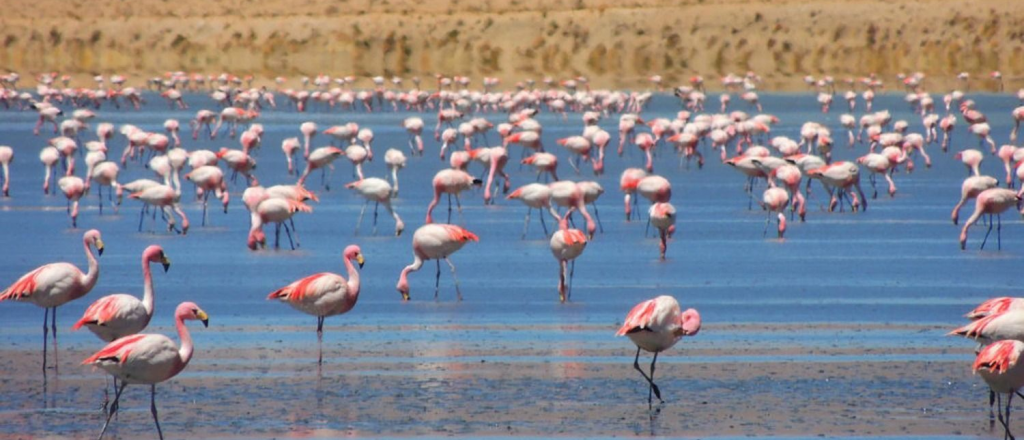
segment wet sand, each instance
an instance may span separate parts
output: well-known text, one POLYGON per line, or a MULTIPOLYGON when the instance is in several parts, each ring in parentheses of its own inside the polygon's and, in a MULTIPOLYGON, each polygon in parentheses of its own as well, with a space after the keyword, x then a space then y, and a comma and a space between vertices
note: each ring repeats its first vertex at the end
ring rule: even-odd
MULTIPOLYGON (((565 340, 549 347, 540 342, 483 344, 458 338, 438 343, 409 343, 400 336, 406 332, 438 331, 434 328, 328 326, 322 377, 317 378, 315 337, 310 329, 279 327, 194 330, 199 346, 197 357, 183 375, 157 388, 163 429, 169 438, 206 437, 235 438, 385 436, 669 436, 830 436, 987 435, 986 390, 969 372, 970 348, 851 348, 841 344, 821 348, 765 343, 734 347, 697 347, 685 341, 661 357, 655 376, 667 401, 648 414, 644 381, 630 366, 634 354, 625 338, 603 348, 565 340), (278 339, 258 348, 203 348, 203 339, 241 331, 267 331, 306 340, 298 344, 278 339), (368 331, 390 334, 373 344, 359 341, 368 331)), ((8 372, 0 382, 7 396, 0 406, 0 425, 7 427, 1 439, 12 439, 45 432, 59 437, 88 438, 101 426, 102 373, 71 363, 88 355, 77 343, 61 351, 61 378, 50 381, 47 395, 42 392, 38 350, 16 346, 0 351, 0 369, 8 372)), ((707 326, 702 332, 740 332, 756 337, 764 333, 806 333, 911 331, 932 337, 941 330, 932 326, 840 325, 798 325, 707 326)), ((134 386, 126 391, 113 439, 152 435, 146 387, 134 386)), ((526 328, 496 325, 471 328, 492 337, 526 328)), ((577 325, 578 333, 610 329, 577 325)))

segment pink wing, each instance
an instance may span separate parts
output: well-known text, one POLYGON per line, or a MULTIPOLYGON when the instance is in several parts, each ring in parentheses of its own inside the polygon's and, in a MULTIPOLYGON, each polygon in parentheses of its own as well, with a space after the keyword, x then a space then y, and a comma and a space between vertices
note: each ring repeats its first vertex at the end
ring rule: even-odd
POLYGON ((77 331, 82 325, 91 324, 102 324, 111 320, 121 306, 117 296, 111 295, 99 299, 89 306, 79 321, 75 323, 72 329, 77 331))
POLYGON ((1001 313, 1009 309, 1012 303, 1014 298, 1008 297, 998 297, 987 300, 965 315, 966 318, 974 320, 988 316, 1001 313))
POLYGON ((35 290, 37 286, 36 277, 43 271, 49 267, 49 265, 44 265, 30 272, 22 277, 7 289, 0 293, 0 301, 9 300, 18 300, 30 296, 35 290))
POLYGON ((446 229, 450 238, 456 241, 464 242, 467 241, 479 241, 479 238, 473 233, 465 229, 458 226, 444 224, 446 225, 441 225, 446 229))
POLYGON ((146 334, 137 334, 120 338, 110 343, 101 350, 83 361, 82 365, 92 364, 98 361, 108 359, 113 359, 120 363, 125 363, 131 352, 139 341, 147 336, 146 334))
POLYGON ((304 297, 312 292, 311 285, 321 278, 328 275, 328 273, 319 273, 304 278, 294 282, 268 295, 267 300, 280 299, 292 302, 301 301, 304 297))
POLYGON ((1009 340, 1002 340, 987 346, 979 353, 972 367, 975 373, 981 368, 986 368, 994 373, 999 374, 1004 373, 1017 362, 1019 353, 1015 345, 1015 341, 1009 340))
POLYGON ((624 323, 616 333, 616 336, 623 336, 635 329, 642 329, 648 326, 654 313, 656 306, 656 302, 652 299, 641 303, 635 306, 629 313, 624 323))
POLYGON ((1002 315, 1002 313, 990 315, 972 322, 966 325, 956 329, 949 333, 948 335, 958 335, 976 339, 983 336, 982 334, 987 326, 994 320, 1002 315))

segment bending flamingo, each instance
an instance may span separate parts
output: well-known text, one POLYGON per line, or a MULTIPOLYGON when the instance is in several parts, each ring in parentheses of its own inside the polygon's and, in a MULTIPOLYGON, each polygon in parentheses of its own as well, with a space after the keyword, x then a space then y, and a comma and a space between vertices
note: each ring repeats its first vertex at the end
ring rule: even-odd
POLYGON ((960 235, 960 245, 962 250, 966 248, 967 237, 967 233, 970 226, 977 222, 982 215, 987 214, 989 226, 984 239, 981 245, 981 249, 983 249, 988 237, 992 230, 993 226, 993 216, 996 216, 997 240, 997 245, 999 250, 1001 250, 1001 214, 1010 208, 1017 205, 1021 198, 1015 191, 1009 189, 999 188, 992 188, 979 193, 976 199, 975 211, 965 223, 960 235))
POLYGON ((394 210, 391 204, 392 192, 392 187, 386 180, 378 178, 372 177, 363 179, 347 184, 346 188, 353 189, 361 195, 366 200, 360 212, 354 234, 358 235, 358 231, 367 207, 371 201, 375 203, 373 226, 373 233, 375 236, 377 229, 377 224, 378 208, 382 203, 395 220, 395 235, 400 236, 404 229, 404 224, 400 217, 394 210))
POLYGON ((425 260, 437 260, 437 269, 435 287, 435 301, 438 297, 440 273, 440 263, 442 259, 450 266, 456 290, 458 300, 461 301, 462 297, 454 264, 449 260, 449 256, 460 249, 469 241, 479 241, 478 236, 459 226, 444 224, 427 224, 417 229, 413 236, 413 250, 414 258, 413 263, 405 267, 401 272, 396 288, 406 302, 410 299, 410 287, 408 281, 408 273, 420 270, 425 260))
POLYGON ((628 314, 623 325, 616 331, 616 336, 627 336, 638 347, 633 365, 649 384, 649 408, 652 404, 651 393, 663 402, 660 391, 654 380, 655 366, 658 354, 672 347, 684 336, 695 336, 701 328, 701 318, 697 310, 691 308, 681 312, 679 304, 674 297, 663 295, 637 304, 628 314), (641 350, 654 353, 650 368, 649 377, 639 366, 639 356, 641 350))
POLYGON ((560 271, 558 289, 560 301, 564 303, 571 294, 571 285, 574 272, 575 259, 582 254, 588 242, 586 234, 577 229, 570 229, 568 225, 568 218, 575 207, 570 207, 564 216, 559 219, 559 230, 552 235, 549 245, 552 253, 560 265, 560 271), (566 282, 567 272, 569 281, 567 286, 566 282))

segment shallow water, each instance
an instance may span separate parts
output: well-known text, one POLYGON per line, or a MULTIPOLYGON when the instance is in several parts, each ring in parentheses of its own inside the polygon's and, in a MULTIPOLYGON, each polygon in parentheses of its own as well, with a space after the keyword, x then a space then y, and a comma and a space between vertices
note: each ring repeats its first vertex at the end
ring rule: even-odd
MULTIPOLYGON (((211 330, 193 329, 198 355, 179 380, 207 381, 288 376, 287 366, 308 367, 315 359, 314 318, 264 299, 270 291, 317 271, 344 272, 339 253, 346 244, 359 243, 366 258, 359 304, 348 315, 327 319, 325 362, 342 381, 350 364, 388 366, 388 372, 354 366, 351 375, 399 375, 415 382, 419 366, 484 362, 532 367, 544 364, 621 367, 621 398, 640 409, 644 396, 629 363, 633 345, 612 335, 632 304, 665 292, 700 310, 705 328, 659 358, 659 365, 773 364, 798 366, 868 362, 915 368, 934 362, 961 365, 964 374, 926 379, 972 389, 970 418, 981 426, 984 396, 968 372, 972 343, 943 336, 971 307, 992 296, 1017 295, 1024 229, 1016 213, 1003 216, 1002 251, 996 251, 995 232, 983 252, 978 249, 986 227, 973 227, 967 251, 958 250, 958 229, 948 219, 966 169, 936 145, 927 147, 935 165, 895 176, 899 191, 892 200, 883 193, 862 213, 827 213, 823 189, 814 184, 806 223, 791 222, 784 242, 762 238, 765 213, 747 209, 742 176, 707 153, 705 169, 679 169, 677 157, 663 148, 654 170, 670 179, 680 219, 665 262, 657 260, 657 239, 644 237, 644 223, 624 223, 618 177, 624 167, 643 165, 638 150, 616 157, 617 116, 600 122, 614 136, 601 182, 606 192, 598 202, 603 228, 577 261, 571 303, 557 303, 558 270, 534 213, 528 241, 520 240, 524 206, 500 198, 495 206, 483 206, 481 190, 463 194, 464 226, 481 237, 453 256, 465 300, 457 302, 448 268, 442 268, 440 302, 432 299, 435 264, 429 262, 410 278, 413 302, 402 303, 394 287, 400 270, 411 261, 411 234, 421 224, 432 193, 428 181, 441 168, 430 115, 424 115, 426 156, 412 158, 400 175, 401 193, 394 206, 407 224, 407 233, 395 239, 392 219, 382 212, 376 237, 368 214, 357 237, 353 231, 362 200, 341 186, 352 180, 350 163, 338 160, 329 193, 321 190, 315 173, 307 184, 322 197, 312 214, 296 217, 302 248, 291 252, 283 235, 282 249, 251 252, 245 246, 249 214, 236 198, 244 187, 237 182, 228 214, 210 210, 211 227, 200 227, 201 205, 189 201, 185 207, 193 226, 186 237, 169 234, 158 223, 137 233, 139 204, 126 198, 119 213, 97 214, 95 193, 83 200, 78 230, 71 230, 62 197, 41 195, 42 168, 36 154, 47 138, 31 136, 34 112, 0 111, 0 143, 16 147, 10 198, 0 200, 0 229, 3 233, 0 284, 7 285, 39 264, 66 260, 85 267, 79 239, 86 228, 100 228, 106 245, 99 284, 88 297, 59 308, 62 378, 87 381, 80 392, 99 393, 99 373, 74 366, 81 357, 102 346, 90 333, 68 331, 91 300, 116 291, 142 295, 138 257, 147 244, 161 244, 174 263, 168 273, 154 271, 158 309, 150 330, 170 334, 173 308, 180 301, 195 300, 211 315, 211 330), (296 359, 216 353, 237 350, 264 353, 272 349, 298 349, 296 359), (356 357, 332 358, 331 349, 356 357)), ((384 151, 391 146, 409 152, 401 122, 409 113, 330 112, 315 107, 309 114, 268 110, 259 119, 266 128, 256 174, 264 185, 293 182, 278 146, 285 137, 299 136, 298 125, 310 119, 325 127, 352 121, 374 130, 376 161, 363 165, 367 176, 385 177, 384 151)), ((838 110, 822 116, 810 94, 765 94, 763 107, 782 121, 771 133, 798 139, 800 124, 809 119, 829 124, 836 141, 835 158, 851 160, 867 149, 847 150, 838 110)), ((0 304, 0 356, 27 355, 38 348, 41 310, 29 304, 0 304)), ((205 96, 188 95, 189 111, 170 111, 153 95, 142 112, 103 108, 97 121, 134 124, 158 132, 166 118, 177 118, 185 127, 198 108, 214 108, 205 96)), ((0 402, 0 413, 25 410, 13 433, 49 432, 76 437, 98 425, 90 420, 44 429, 39 424, 47 411, 35 408, 35 396, 0 402)), ((580 177, 564 164, 568 154, 553 141, 581 131, 578 113, 564 123, 557 115, 541 114, 545 146, 560 157, 560 178, 594 179, 587 166, 580 177)), ((1008 96, 972 96, 989 118, 997 144, 1007 141, 1015 99, 1008 96)), ((248 438, 287 432, 296 426, 269 418, 248 420, 238 433, 248 438)), ((365 431, 379 435, 427 435, 412 418, 407 426, 360 420, 365 431)), ((877 98, 875 109, 888 109, 920 133, 920 123, 898 95, 877 98)), ((38 353, 32 359, 7 361, 34 367, 1 388, 30 389, 37 378, 38 353)), ((517 165, 520 148, 512 147, 509 169, 514 187, 534 181, 534 173, 517 165)), ((674 97, 658 96, 643 117, 671 116, 679 107, 674 97)), ((584 416, 563 425, 562 435, 624 432, 591 427, 584 416)), ((192 141, 186 128, 182 138, 187 149, 237 147, 236 139, 192 141)), ((961 118, 954 133, 953 150, 978 147, 961 118)), ((892 403, 866 383, 844 385, 844 391, 892 403)), ((219 385, 217 394, 244 401, 253 388, 219 385)), ((542 423, 523 415, 519 434, 548 434, 542 423)), ((189 433, 196 425, 166 415, 165 430, 189 433)), ((153 174, 131 162, 120 178, 123 183, 153 174)), ((1002 178, 1002 162, 986 153, 982 172, 1002 178)), ((961 432, 884 430, 873 434, 981 434, 968 427, 961 432)), ((515 389, 492 380, 508 394, 486 395, 486 402, 518 399, 515 389)), ((449 433, 457 435, 501 435, 472 424, 449 433)), ((745 435, 749 431, 700 429, 696 435, 745 435)), ((786 436, 794 431, 768 425, 754 434, 786 436)), ((167 386, 167 415, 184 398, 167 386)), ((109 155, 119 155, 125 139, 117 135, 109 155)), ((342 437, 338 425, 314 437, 342 437)), ((542 390, 566 385, 549 376, 542 390)), ((594 378, 583 386, 603 388, 604 382, 594 378)), ((443 220, 447 216, 443 202, 434 215, 443 220)), ((930 404, 946 407, 940 392, 930 404)), ((671 381, 686 382, 686 368, 671 381)), ((508 423, 516 425, 518 413, 511 411, 508 423)), ((961 214, 962 221, 972 212, 973 202, 961 214)), ((268 244, 273 245, 273 228, 267 228, 268 244)), ((714 387, 705 378, 695 386, 714 387)), ((327 144, 322 134, 313 145, 327 144)))

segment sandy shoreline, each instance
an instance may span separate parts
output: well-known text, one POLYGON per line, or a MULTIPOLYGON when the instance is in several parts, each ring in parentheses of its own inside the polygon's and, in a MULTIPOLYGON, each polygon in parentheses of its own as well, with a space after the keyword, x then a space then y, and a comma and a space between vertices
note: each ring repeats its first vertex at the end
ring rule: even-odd
POLYGON ((524 78, 587 76, 595 87, 650 88, 650 74, 662 74, 665 86, 679 85, 695 74, 702 74, 710 87, 717 89, 719 76, 751 70, 763 75, 765 90, 806 90, 802 76, 831 74, 839 79, 877 73, 895 90, 895 73, 921 71, 929 75, 932 90, 946 90, 957 85, 955 75, 962 70, 974 74, 971 90, 994 90, 997 85, 986 77, 993 70, 1002 70, 1009 91, 1024 84, 1024 43, 1018 30, 1024 25, 1024 15, 1014 0, 956 1, 926 0, 887 2, 882 0, 784 1, 742 0, 692 1, 638 0, 626 5, 610 1, 580 1, 497 0, 482 2, 392 0, 388 2, 311 0, 298 4, 284 0, 268 0, 247 4, 182 7, 182 2, 139 1, 128 4, 117 1, 10 0, 0 21, 0 68, 29 74, 53 70, 77 76, 76 84, 92 86, 92 74, 127 73, 135 83, 175 69, 216 75, 223 71, 256 76, 262 85, 278 74, 292 77, 289 86, 296 87, 302 75, 418 75, 429 82, 437 74, 501 77, 505 88, 524 78))

